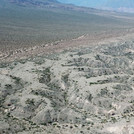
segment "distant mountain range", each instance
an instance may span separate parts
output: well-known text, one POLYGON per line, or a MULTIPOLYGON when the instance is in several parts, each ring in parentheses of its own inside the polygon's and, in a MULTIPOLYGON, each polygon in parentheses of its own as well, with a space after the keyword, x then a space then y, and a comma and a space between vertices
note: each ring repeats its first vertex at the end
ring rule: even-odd
MULTIPOLYGON (((79 11, 83 12, 90 13, 93 11, 95 14, 96 12, 99 13, 100 11, 101 10, 97 10, 93 8, 87 7, 78 6, 71 4, 62 3, 58 0, 0 0, 0 7, 4 6, 4 7, 6 6, 11 7, 13 5, 21 6, 31 8, 29 7, 34 8, 34 7, 38 8, 57 9, 55 10, 59 9, 57 10, 63 9, 61 10, 79 11)), ((103 12, 102 10, 101 12, 103 12)))
MULTIPOLYGON (((109 10, 119 11, 128 12, 134 12, 134 0, 93 0, 95 1, 87 0, 65 0, 67 1, 63 0, 0 0, 0 4, 1 3, 2 3, 1 1, 7 1, 14 4, 21 6, 25 6, 38 7, 46 7, 51 8, 49 7, 56 8, 69 9, 84 11, 88 9, 87 8, 83 9, 85 8, 74 6, 73 4, 80 6, 90 7, 90 9, 92 8, 96 8, 100 9, 109 10)), ((0 5, 1 6, 3 4, 0 5)))
POLYGON ((53 5, 53 4, 55 5, 59 4, 59 2, 55 0, 8 0, 9 2, 14 3, 18 5, 25 6, 30 6, 28 5, 35 6, 42 6, 40 7, 44 6, 53 5))
MULTIPOLYGON (((75 6, 72 4, 65 4, 60 2, 56 0, 0 0, 0 6, 5 5, 3 6, 8 5, 7 3, 14 5, 22 6, 27 7, 31 8, 30 7, 34 8, 32 7, 43 8, 52 8, 50 9, 54 8, 58 9, 73 10, 78 10, 82 8, 75 6), (4 1, 4 5, 3 3, 4 1)), ((82 10, 83 12, 83 9, 82 10)))
POLYGON ((119 11, 134 12, 134 0, 76 0, 78 1, 74 0, 57 0, 63 3, 71 3, 81 6, 91 7, 96 8, 103 9, 114 10, 119 11))

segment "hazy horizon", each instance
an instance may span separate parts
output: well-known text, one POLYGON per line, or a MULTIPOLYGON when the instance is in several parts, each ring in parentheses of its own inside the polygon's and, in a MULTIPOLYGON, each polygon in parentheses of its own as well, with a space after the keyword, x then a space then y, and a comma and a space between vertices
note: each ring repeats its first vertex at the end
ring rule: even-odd
POLYGON ((129 12, 134 12, 134 1, 132 0, 126 0, 128 1, 124 0, 93 0, 95 1, 89 0, 76 0, 78 1, 74 0, 58 0, 59 2, 73 4, 78 6, 82 6, 94 8, 105 9, 110 9, 122 11, 129 12))

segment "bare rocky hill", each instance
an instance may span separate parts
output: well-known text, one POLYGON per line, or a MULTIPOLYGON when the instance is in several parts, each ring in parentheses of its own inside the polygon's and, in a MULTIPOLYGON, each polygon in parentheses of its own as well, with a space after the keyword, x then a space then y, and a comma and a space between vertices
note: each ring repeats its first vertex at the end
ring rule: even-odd
POLYGON ((84 48, 66 51, 56 54, 52 54, 9 63, 0 65, 0 133, 13 134, 50 134, 48 133, 55 134, 134 134, 134 83, 133 85, 134 77, 134 40, 121 43, 112 43, 84 48))

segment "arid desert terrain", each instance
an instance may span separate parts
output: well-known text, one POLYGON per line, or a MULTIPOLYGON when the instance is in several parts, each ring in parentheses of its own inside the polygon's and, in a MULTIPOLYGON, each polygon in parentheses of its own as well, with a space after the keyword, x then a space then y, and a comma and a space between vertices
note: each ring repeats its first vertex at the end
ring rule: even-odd
MULTIPOLYGON (((133 83, 134 79, 134 39, 129 35, 117 37, 109 37, 93 45, 74 47, 74 49, 68 48, 68 49, 56 52, 38 56, 21 59, 14 61, 5 63, 1 63, 0 68, 0 118, 0 133, 4 133, 9 134, 13 133, 22 134, 50 134, 48 133, 57 134, 129 134, 134 134, 134 87, 133 83)), ((82 37, 75 40, 69 42, 80 42, 85 41, 87 37, 82 37)))
POLYGON ((134 14, 124 14, 113 12, 103 11, 95 9, 79 7, 72 5, 61 4, 54 0, 41 1, 31 0, 14 0, 7 2, 9 0, 0 0, 1 3, 0 8, 5 14, 0 12, 0 93, 0 134, 134 134, 134 26, 133 22, 134 18, 134 14))

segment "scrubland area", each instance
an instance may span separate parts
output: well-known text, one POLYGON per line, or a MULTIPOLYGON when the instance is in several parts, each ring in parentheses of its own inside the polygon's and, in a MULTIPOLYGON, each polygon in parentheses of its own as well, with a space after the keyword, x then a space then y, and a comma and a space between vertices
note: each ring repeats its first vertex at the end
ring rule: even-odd
POLYGON ((0 134, 134 134, 134 30, 133 26, 134 14, 123 14, 114 12, 100 11, 94 9, 84 10, 79 7, 81 11, 66 9, 44 8, 31 8, 15 5, 10 6, 4 3, 0 3, 4 6, 0 6, 0 134))
POLYGON ((80 48, 73 50, 64 51, 60 53, 47 55, 16 61, 6 64, 1 64, 0 69, 0 117, 0 132, 8 134, 14 133, 21 134, 50 134, 48 133, 57 134, 87 134, 91 133, 96 134, 100 133, 105 134, 132 134, 134 131, 134 93, 133 82, 134 68, 133 64, 134 56, 134 40, 130 41, 106 44, 97 46, 92 46, 85 48, 80 48))

